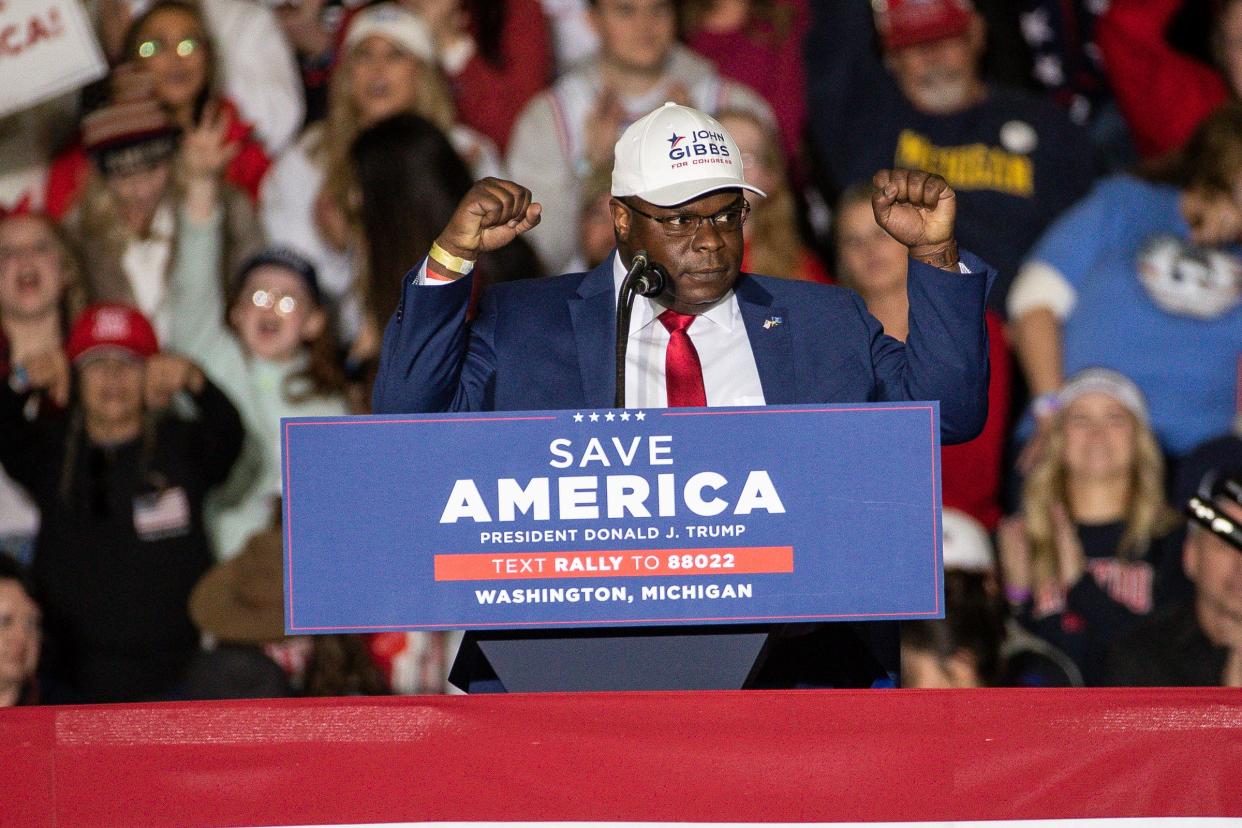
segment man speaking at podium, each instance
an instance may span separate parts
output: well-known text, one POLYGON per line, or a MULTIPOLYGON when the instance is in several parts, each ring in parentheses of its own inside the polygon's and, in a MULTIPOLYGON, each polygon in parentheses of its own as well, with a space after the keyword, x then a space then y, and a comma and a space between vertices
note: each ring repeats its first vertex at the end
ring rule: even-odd
MULTIPOLYGON (((592 272, 499 284, 483 296, 474 321, 467 322, 473 264, 481 253, 498 249, 539 223, 541 208, 524 186, 486 178, 469 190, 426 258, 405 277, 401 301, 386 329, 373 403, 376 413, 612 408, 615 394, 614 335, 617 293, 637 252, 668 273, 661 294, 636 300, 630 323, 624 400, 627 407, 697 406, 940 400, 942 443, 964 442, 979 433, 986 417, 988 373, 984 304, 993 273, 982 261, 958 249, 954 238, 955 195, 942 178, 918 171, 884 170, 876 173, 873 207, 878 224, 909 249, 909 333, 906 343, 887 337, 856 294, 840 288, 741 273, 742 229, 749 207, 746 194, 764 195, 743 181, 741 153, 718 121, 694 109, 668 103, 629 126, 616 145, 611 204, 616 252, 592 272)), ((898 662, 896 623, 791 625, 776 631, 755 686, 869 686, 894 680, 898 662)), ((487 668, 468 635, 453 678, 458 684, 487 676, 487 668)))

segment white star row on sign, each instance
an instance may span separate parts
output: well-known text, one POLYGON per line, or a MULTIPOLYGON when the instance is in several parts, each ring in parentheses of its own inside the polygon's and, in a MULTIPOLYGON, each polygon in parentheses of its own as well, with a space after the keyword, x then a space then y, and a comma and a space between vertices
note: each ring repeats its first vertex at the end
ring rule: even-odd
MULTIPOLYGON (((618 418, 623 421, 628 421, 632 418, 637 421, 641 421, 645 420, 646 416, 645 412, 639 411, 632 414, 627 410, 617 414, 610 411, 603 416, 606 421, 611 422, 618 418)), ((580 423, 587 419, 593 422, 598 422, 601 416, 595 412, 585 415, 580 412, 576 412, 573 416, 575 422, 580 423)))

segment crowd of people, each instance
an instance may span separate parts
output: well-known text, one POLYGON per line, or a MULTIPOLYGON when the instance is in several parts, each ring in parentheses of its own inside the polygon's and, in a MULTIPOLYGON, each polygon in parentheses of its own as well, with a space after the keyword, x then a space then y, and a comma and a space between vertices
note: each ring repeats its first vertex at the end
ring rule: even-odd
POLYGON ((904 686, 1242 684, 1242 100, 1242 0, 1021 0, 206 0, 92 0, 86 3, 111 70, 104 80, 0 121, 0 705, 268 695, 443 692, 455 638, 441 633, 285 637, 280 569, 280 417, 369 413, 385 324, 399 304, 402 276, 425 255, 476 178, 503 176, 528 187, 544 209, 536 228, 478 261, 474 298, 491 284, 591 268, 608 259, 614 245, 609 186, 615 142, 626 127, 668 100, 715 115, 740 147, 747 180, 765 193, 744 217, 744 270, 854 289, 889 337, 908 338, 907 251, 875 222, 871 175, 890 166, 942 175, 957 196, 957 239, 998 271, 986 311, 991 363, 988 420, 978 438, 943 450, 946 619, 903 625, 904 686))

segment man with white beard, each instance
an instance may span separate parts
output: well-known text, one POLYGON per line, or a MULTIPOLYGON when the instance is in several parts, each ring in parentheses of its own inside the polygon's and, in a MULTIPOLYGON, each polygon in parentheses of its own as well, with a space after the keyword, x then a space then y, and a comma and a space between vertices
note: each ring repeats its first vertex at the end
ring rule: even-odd
POLYGON ((827 196, 834 201, 846 187, 869 180, 875 168, 917 168, 943 177, 958 195, 958 238, 998 269, 998 278, 988 304, 1001 311, 1006 290, 1025 254, 1052 219, 1086 193, 1095 173, 1089 138, 1053 103, 985 81, 980 66, 986 40, 985 23, 967 0, 813 0, 815 16, 806 51, 811 136, 827 196), (882 55, 873 45, 878 31, 882 55))

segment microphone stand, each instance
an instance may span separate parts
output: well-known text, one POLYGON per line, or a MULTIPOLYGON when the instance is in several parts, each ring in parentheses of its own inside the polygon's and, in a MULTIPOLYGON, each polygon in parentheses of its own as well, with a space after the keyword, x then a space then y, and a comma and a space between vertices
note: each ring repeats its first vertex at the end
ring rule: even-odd
POLYGON ((646 251, 639 251, 632 258, 630 267, 622 283, 617 299, 615 345, 615 381, 614 408, 625 408, 626 356, 632 306, 637 295, 652 296, 659 294, 664 288, 666 273, 662 267, 649 261, 646 251))

